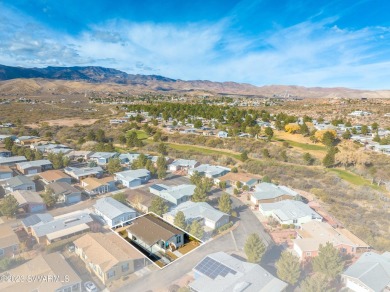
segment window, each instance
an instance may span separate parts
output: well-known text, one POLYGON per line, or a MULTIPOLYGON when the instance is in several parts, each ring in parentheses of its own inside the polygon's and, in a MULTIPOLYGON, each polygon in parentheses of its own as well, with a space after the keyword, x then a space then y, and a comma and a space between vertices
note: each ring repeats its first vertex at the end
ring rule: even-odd
POLYGON ((293 223, 295 224, 299 221, 297 219, 293 219, 293 223))
POLYGON ((125 263, 127 264, 123 264, 122 267, 122 272, 127 272, 129 269, 129 263, 125 263))
POLYGON ((115 271, 110 271, 108 272, 107 273, 107 277, 110 278, 111 278, 115 276, 115 271))
POLYGON ((72 290, 72 288, 71 287, 67 287, 62 290, 65 292, 71 292, 72 290))
POLYGON ((176 239, 176 243, 178 244, 181 243, 181 236, 179 235, 176 239))
POLYGON ((306 256, 311 256, 311 252, 306 252, 306 256))
POLYGON ((34 189, 30 186, 26 188, 28 189, 26 190, 30 190, 34 189))

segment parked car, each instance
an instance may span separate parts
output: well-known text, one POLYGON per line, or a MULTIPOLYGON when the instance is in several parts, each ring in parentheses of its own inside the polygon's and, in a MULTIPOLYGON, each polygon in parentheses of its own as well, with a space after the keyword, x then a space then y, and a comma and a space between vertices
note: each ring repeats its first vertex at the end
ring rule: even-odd
POLYGON ((96 292, 98 291, 96 286, 92 281, 88 281, 84 283, 84 287, 87 292, 96 292))
POLYGON ((68 251, 70 252, 74 252, 75 250, 75 246, 72 244, 71 243, 68 247, 68 251))

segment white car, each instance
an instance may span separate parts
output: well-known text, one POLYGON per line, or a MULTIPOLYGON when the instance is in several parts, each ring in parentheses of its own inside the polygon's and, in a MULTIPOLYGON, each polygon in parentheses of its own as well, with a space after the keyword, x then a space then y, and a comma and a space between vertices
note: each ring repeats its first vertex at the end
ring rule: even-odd
POLYGON ((89 281, 88 281, 84 283, 84 287, 87 292, 96 292, 98 291, 96 286, 93 282, 89 281))

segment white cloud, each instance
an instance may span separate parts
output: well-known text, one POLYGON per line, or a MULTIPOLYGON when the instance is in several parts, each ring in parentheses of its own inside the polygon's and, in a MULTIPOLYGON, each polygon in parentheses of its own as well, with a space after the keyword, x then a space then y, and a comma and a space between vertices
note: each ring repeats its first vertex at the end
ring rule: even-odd
POLYGON ((386 80, 390 79, 388 49, 390 32, 388 27, 370 27, 358 30, 349 30, 335 26, 336 18, 330 18, 317 22, 312 19, 287 28, 280 28, 254 37, 235 33, 230 29, 229 18, 216 23, 191 23, 180 26, 166 24, 144 23, 133 23, 122 20, 115 20, 101 24, 95 24, 81 34, 74 36, 53 31, 30 18, 8 9, 0 5, 0 63, 23 66, 72 65, 100 65, 119 69, 131 73, 158 74, 172 78, 189 79, 207 79, 215 81, 232 81, 252 83, 256 85, 275 84, 292 84, 308 86, 342 86, 358 88, 384 88, 386 80))

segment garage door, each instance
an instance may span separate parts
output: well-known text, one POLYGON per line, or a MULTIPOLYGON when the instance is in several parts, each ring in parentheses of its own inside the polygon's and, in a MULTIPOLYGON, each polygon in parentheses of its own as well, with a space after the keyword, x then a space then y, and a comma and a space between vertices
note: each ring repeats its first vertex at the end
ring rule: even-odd
POLYGON ((67 203, 70 204, 79 202, 81 199, 79 196, 69 196, 71 197, 67 197, 67 203))

